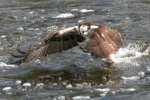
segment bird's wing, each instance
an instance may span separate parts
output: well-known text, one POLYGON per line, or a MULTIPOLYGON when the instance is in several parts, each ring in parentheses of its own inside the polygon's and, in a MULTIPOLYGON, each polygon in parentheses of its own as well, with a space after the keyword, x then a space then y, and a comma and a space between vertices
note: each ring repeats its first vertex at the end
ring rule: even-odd
POLYGON ((121 33, 116 30, 111 28, 112 27, 105 26, 101 26, 100 32, 101 31, 100 33, 104 34, 104 36, 109 36, 109 37, 118 47, 119 49, 122 45, 122 40, 121 33))
POLYGON ((30 59, 32 59, 45 56, 49 54, 50 54, 63 51, 63 50, 67 50, 73 47, 78 45, 78 43, 84 41, 84 37, 78 33, 78 31, 72 28, 67 28, 69 29, 62 30, 58 32, 50 33, 48 35, 43 41, 44 42, 43 45, 42 45, 36 49, 32 50, 31 54, 30 52, 27 58, 27 60, 30 59))
POLYGON ((57 31, 59 32, 50 33, 48 34, 46 38, 45 38, 43 42, 44 42, 45 45, 49 44, 47 45, 51 46, 51 49, 55 49, 54 47, 58 46, 57 50, 58 48, 59 50, 57 51, 60 51, 68 49, 73 47, 77 45, 79 44, 77 43, 84 41, 84 37, 80 34, 79 34, 78 30, 74 27, 71 27, 67 28, 63 30, 57 31))
POLYGON ((78 45, 78 43, 84 41, 84 37, 83 36, 79 34, 78 30, 74 27, 71 27, 67 28, 63 30, 61 30, 57 32, 48 33, 48 35, 42 40, 42 44, 41 45, 37 45, 35 48, 31 48, 28 52, 24 54, 24 52, 19 52, 19 56, 17 53, 17 55, 13 54, 11 58, 16 60, 15 61, 11 63, 15 64, 19 64, 26 61, 30 61, 30 60, 46 56, 49 54, 50 54, 63 51, 64 50, 66 50, 78 45))

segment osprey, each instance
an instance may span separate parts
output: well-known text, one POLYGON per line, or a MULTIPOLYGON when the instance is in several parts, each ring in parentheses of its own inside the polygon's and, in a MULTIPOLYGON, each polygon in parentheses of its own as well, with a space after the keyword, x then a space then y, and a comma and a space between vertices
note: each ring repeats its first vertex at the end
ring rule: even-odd
MULTIPOLYGON (((48 33, 48 34, 42 42, 42 45, 39 45, 36 49, 30 50, 30 52, 24 54, 25 57, 24 57, 16 62, 18 62, 20 63, 24 61, 29 61, 33 59, 43 57, 53 53, 60 52, 64 50, 66 50, 78 45, 85 51, 89 52, 99 57, 106 58, 110 58, 110 56, 111 54, 116 52, 122 45, 122 40, 121 35, 118 31, 111 28, 105 25, 97 25, 93 23, 85 21, 79 22, 79 25, 77 26, 70 27, 63 30, 57 31, 59 32, 54 32, 48 33)), ((18 52, 23 53, 22 51, 18 50, 18 52)), ((18 56, 14 55, 12 56, 16 57, 18 56)))

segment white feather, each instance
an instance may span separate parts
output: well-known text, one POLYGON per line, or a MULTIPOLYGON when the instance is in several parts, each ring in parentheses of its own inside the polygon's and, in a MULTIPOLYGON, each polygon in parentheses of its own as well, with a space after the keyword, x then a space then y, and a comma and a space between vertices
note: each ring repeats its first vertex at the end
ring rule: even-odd
POLYGON ((90 29, 96 29, 100 27, 96 25, 92 25, 91 24, 90 29))
POLYGON ((74 30, 78 30, 78 26, 74 26, 74 27, 65 28, 65 29, 59 31, 60 36, 61 35, 65 33, 67 33, 74 30))

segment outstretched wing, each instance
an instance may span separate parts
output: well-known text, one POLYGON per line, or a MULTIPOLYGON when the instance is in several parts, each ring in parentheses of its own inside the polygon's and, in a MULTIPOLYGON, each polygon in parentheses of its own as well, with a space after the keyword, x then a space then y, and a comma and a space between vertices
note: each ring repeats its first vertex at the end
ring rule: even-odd
POLYGON ((106 29, 107 30, 109 31, 107 33, 112 40, 113 41, 115 42, 119 49, 122 45, 122 40, 121 33, 116 30, 111 28, 107 26, 106 29))
POLYGON ((43 42, 44 42, 42 46, 41 46, 37 49, 34 50, 30 53, 29 54, 27 58, 27 60, 29 60, 40 57, 46 56, 53 53, 60 52, 64 50, 66 50, 78 45, 78 43, 84 41, 84 38, 79 34, 74 31, 75 32, 70 32, 66 34, 54 33, 49 33, 47 37, 45 38, 43 42))
POLYGON ((52 33, 53 34, 49 33, 48 35, 44 40, 44 44, 49 46, 49 49, 48 54, 55 52, 61 52, 62 50, 66 50, 71 48, 77 45, 78 45, 78 43, 83 41, 84 39, 84 37, 80 34, 79 34, 77 29, 73 27, 69 27, 71 28, 67 28, 58 32, 52 33))
POLYGON ((32 49, 27 52, 26 54, 19 52, 20 55, 19 56, 14 54, 13 56, 12 54, 13 59, 15 59, 13 63, 17 63, 17 64, 21 63, 25 61, 30 61, 30 60, 46 56, 49 54, 50 54, 63 51, 64 50, 66 50, 78 45, 78 43, 84 41, 84 37, 79 34, 77 29, 73 28, 75 27, 69 27, 71 28, 67 28, 58 32, 53 32, 48 34, 44 40, 43 38, 42 45, 37 46, 37 48, 32 49))

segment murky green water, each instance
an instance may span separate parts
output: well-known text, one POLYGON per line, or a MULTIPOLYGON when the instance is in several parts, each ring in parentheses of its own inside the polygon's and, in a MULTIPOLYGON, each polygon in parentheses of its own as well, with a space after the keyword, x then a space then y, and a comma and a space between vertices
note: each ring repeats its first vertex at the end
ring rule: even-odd
POLYGON ((77 0, 0 0, 0 99, 5 100, 149 100, 150 98, 150 17, 150 0, 77 0), (25 49, 40 43, 41 39, 46 35, 48 31, 52 31, 64 28, 70 26, 77 25, 78 20, 82 20, 81 19, 98 20, 96 21, 105 23, 121 31, 124 39, 124 46, 117 54, 113 56, 117 63, 110 66, 105 64, 98 58, 93 58, 88 54, 83 52, 77 47, 71 49, 63 52, 50 55, 46 58, 38 59, 22 65, 10 65, 6 64, 11 52, 15 51, 19 44, 25 48, 25 49), (67 13, 69 17, 67 17, 61 14, 67 13))

